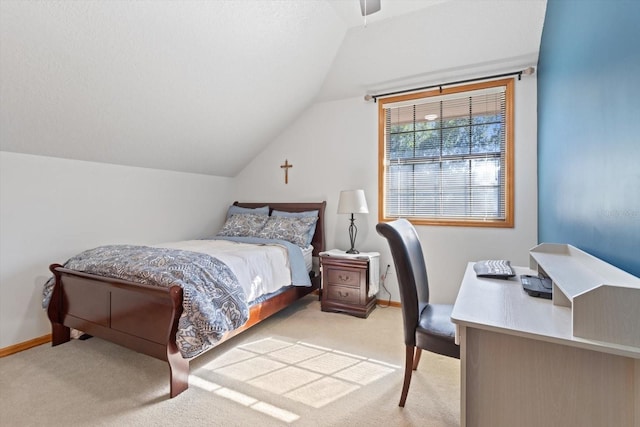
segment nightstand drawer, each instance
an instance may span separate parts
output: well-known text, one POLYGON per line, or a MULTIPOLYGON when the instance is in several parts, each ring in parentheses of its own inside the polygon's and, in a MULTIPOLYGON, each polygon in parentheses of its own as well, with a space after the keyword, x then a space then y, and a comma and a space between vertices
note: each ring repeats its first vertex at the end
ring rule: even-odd
POLYGON ((330 300, 351 304, 360 304, 360 289, 358 288, 344 286, 332 285, 326 289, 327 294, 328 292, 327 298, 330 300))
POLYGON ((332 268, 328 268, 327 271, 327 282, 330 284, 358 287, 360 286, 360 279, 362 271, 345 270, 332 268))

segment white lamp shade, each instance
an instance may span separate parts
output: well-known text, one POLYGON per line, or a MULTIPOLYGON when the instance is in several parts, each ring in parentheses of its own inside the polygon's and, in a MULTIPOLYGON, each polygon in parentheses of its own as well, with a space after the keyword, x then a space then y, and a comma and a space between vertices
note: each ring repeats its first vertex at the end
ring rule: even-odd
POLYGON ((357 213, 369 213, 364 191, 365 190, 349 190, 341 191, 338 206, 338 213, 346 214, 357 213))

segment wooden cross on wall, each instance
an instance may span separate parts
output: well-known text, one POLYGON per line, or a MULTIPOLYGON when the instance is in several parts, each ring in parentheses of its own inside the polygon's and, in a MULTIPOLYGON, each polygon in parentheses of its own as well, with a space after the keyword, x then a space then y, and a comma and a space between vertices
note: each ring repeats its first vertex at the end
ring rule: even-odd
POLYGON ((288 184, 288 170, 293 167, 293 165, 288 163, 288 160, 286 159, 284 164, 279 166, 283 169, 284 169, 285 175, 285 184, 288 184))

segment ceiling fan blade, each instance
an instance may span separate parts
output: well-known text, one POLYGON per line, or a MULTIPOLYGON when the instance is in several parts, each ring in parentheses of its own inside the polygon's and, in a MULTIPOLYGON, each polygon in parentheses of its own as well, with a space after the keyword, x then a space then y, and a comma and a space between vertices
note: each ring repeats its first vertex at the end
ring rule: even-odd
POLYGON ((360 6, 361 12, 363 16, 369 15, 379 11, 381 8, 381 0, 360 0, 360 6))

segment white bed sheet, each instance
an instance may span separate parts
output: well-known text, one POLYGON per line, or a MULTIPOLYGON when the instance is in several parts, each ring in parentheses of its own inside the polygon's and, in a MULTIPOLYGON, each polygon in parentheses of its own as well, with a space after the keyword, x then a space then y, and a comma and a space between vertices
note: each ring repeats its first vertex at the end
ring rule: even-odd
POLYGON ((227 265, 236 276, 246 295, 249 302, 263 295, 276 291, 282 287, 290 285, 292 281, 288 253, 285 247, 277 245, 256 245, 223 240, 189 240, 185 241, 159 244, 154 246, 159 247, 185 250, 204 253, 219 259, 227 265))

